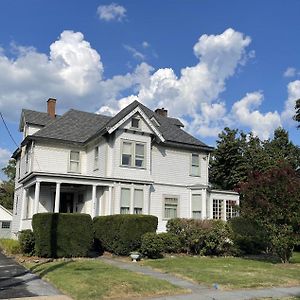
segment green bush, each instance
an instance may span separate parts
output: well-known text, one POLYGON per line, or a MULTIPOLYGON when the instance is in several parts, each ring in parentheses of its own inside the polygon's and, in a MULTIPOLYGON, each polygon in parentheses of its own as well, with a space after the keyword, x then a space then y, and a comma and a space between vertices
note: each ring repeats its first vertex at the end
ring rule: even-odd
POLYGON ((234 248, 232 238, 232 233, 231 229, 226 222, 219 220, 204 220, 184 219, 180 219, 178 218, 169 220, 167 224, 167 231, 178 237, 180 241, 182 251, 192 254, 211 255, 226 255, 233 254, 237 251, 234 248))
POLYGON ((35 238, 35 254, 42 257, 70 257, 87 256, 90 249, 91 249, 93 242, 93 231, 92 220, 89 214, 65 213, 41 213, 33 216, 32 225, 35 238))
POLYGON ((154 232, 148 232, 142 236, 141 250, 140 250, 143 255, 153 259, 160 258, 162 257, 162 253, 164 250, 164 246, 162 238, 157 234, 154 232))
POLYGON ((20 245, 21 252, 26 255, 30 255, 30 256, 34 254, 35 239, 32 230, 28 229, 29 230, 22 230, 19 234, 18 238, 20 245))
POLYGON ((270 246, 269 237, 265 228, 257 223, 256 221, 248 219, 244 217, 235 217, 228 221, 229 224, 232 229, 233 233, 233 240, 234 244, 238 247, 242 254, 259 254, 267 250, 270 246))
POLYGON ((21 254, 21 251, 19 241, 11 239, 0 239, 0 249, 4 251, 6 254, 11 255, 17 254, 21 254))
POLYGON ((158 235, 161 240, 162 240, 163 246, 163 252, 166 253, 179 253, 181 249, 181 244, 179 238, 175 235, 171 233, 167 232, 163 232, 165 233, 159 233, 158 235))
POLYGON ((155 232, 157 228, 158 221, 157 217, 149 215, 112 215, 110 216, 103 216, 95 217, 93 221, 95 236, 96 239, 99 240, 104 250, 111 252, 118 255, 129 255, 130 252, 135 251, 139 249, 141 245, 141 239, 144 234, 148 232, 155 232))

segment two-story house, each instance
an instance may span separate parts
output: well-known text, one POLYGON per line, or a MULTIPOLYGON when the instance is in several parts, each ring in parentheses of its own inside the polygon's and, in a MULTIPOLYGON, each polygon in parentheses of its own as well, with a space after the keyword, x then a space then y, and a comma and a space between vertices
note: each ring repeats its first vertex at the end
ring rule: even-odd
POLYGON ((50 98, 47 102, 48 112, 40 112, 24 109, 21 114, 20 129, 23 134, 23 140, 20 147, 13 155, 16 160, 16 179, 12 231, 14 237, 20 230, 30 228, 33 214, 44 212, 70 212, 87 213, 93 216, 119 214, 150 214, 159 217, 158 231, 164 231, 167 220, 176 217, 204 219, 228 219, 236 214, 234 206, 239 204, 239 195, 231 191, 222 191, 210 189, 208 179, 208 167, 210 154, 213 149, 200 141, 183 130, 183 124, 177 119, 168 117, 165 109, 158 109, 154 112, 137 101, 133 102, 113 117, 80 111, 71 109, 61 116, 56 115, 55 110, 56 100, 50 98))

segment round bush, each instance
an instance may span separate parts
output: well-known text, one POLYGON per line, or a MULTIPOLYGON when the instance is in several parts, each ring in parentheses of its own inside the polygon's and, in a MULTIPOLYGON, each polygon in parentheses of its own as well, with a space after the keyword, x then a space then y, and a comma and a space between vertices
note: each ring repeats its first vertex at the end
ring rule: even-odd
POLYGON ((181 250, 181 244, 179 239, 180 238, 175 235, 167 232, 163 233, 159 233, 158 235, 162 241, 163 245, 163 252, 166 253, 179 253, 181 250))
POLYGON ((30 255, 30 256, 34 254, 35 240, 32 230, 27 229, 29 230, 22 230, 20 233, 18 238, 20 246, 21 252, 26 255, 30 255))
POLYGON ((163 248, 164 248, 163 242, 160 236, 157 234, 153 232, 148 232, 150 233, 147 233, 142 236, 141 253, 149 258, 158 258, 162 257, 163 248))

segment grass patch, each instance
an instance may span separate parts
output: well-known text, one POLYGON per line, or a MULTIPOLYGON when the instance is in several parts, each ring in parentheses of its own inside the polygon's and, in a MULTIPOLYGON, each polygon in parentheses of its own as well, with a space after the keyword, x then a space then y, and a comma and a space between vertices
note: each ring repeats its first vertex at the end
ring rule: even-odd
POLYGON ((230 257, 218 257, 214 258, 206 257, 196 257, 180 256, 161 259, 144 261, 143 264, 159 269, 167 273, 171 273, 176 274, 182 277, 190 279, 198 283, 204 284, 211 286, 217 282, 222 289, 255 288, 259 288, 277 286, 295 286, 300 284, 300 253, 295 253, 291 264, 272 263, 272 262, 230 257))
POLYGON ((50 282, 60 290, 74 299, 78 299, 83 300, 87 299, 91 300, 96 299, 131 299, 137 297, 153 296, 168 295, 172 295, 186 292, 186 291, 167 282, 167 281, 155 279, 151 277, 120 269, 109 265, 97 260, 81 259, 83 260, 65 261, 59 261, 36 264, 25 264, 29 269, 50 282))
POLYGON ((5 254, 9 255, 20 254, 21 252, 20 245, 18 241, 17 240, 9 239, 0 239, 0 248, 5 254))

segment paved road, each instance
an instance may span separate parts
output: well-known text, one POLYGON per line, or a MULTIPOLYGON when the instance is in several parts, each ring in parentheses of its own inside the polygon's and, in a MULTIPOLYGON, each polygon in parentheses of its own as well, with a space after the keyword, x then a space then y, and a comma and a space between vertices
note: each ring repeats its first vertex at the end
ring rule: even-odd
POLYGON ((59 291, 52 286, 26 270, 25 268, 17 263, 12 259, 7 257, 0 252, 0 299, 7 299, 24 297, 43 296, 62 295, 59 291))

